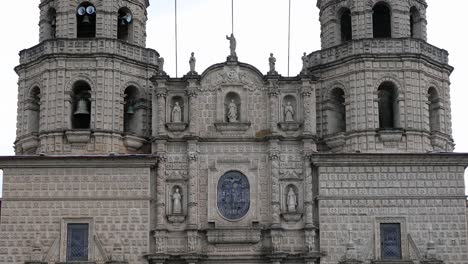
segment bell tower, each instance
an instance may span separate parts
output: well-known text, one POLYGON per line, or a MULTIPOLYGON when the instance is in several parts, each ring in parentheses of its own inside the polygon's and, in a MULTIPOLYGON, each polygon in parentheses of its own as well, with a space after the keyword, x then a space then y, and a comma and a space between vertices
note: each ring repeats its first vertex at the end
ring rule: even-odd
POLYGON ((309 71, 318 77, 317 90, 320 98, 318 105, 317 127, 319 136, 323 138, 322 151, 333 152, 413 152, 417 153, 434 152, 451 152, 453 148, 451 125, 449 77, 453 69, 448 63, 448 52, 427 43, 426 24, 426 13, 427 3, 423 0, 318 0, 317 6, 320 10, 321 36, 322 50, 308 55, 309 71))
POLYGON ((154 50, 146 48, 146 28, 148 0, 98 1, 40 0, 40 32, 38 45, 20 52, 20 65, 15 68, 19 78, 19 98, 16 149, 17 155, 32 154, 66 154, 150 153, 148 139, 150 135, 151 107, 149 91, 151 86, 149 78, 159 70, 159 54, 154 50))

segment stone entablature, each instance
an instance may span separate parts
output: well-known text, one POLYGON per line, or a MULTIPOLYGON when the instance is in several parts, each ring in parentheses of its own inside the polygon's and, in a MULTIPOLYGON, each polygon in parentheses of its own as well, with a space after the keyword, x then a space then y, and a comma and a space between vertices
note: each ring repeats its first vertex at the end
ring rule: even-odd
POLYGON ((360 59, 368 57, 369 58, 379 58, 379 55, 392 56, 411 59, 412 58, 424 59, 431 63, 435 63, 439 66, 445 68, 450 72, 454 69, 448 65, 448 53, 446 50, 438 48, 428 43, 423 40, 411 38, 385 39, 380 39, 369 38, 365 39, 353 40, 334 47, 331 47, 314 52, 308 55, 308 66, 311 70, 322 67, 327 64, 340 63, 344 60, 351 59, 355 56, 360 59))
POLYGON ((20 51, 20 65, 26 65, 32 62, 50 57, 68 56, 104 57, 109 56, 116 57, 127 60, 132 60, 136 63, 144 65, 152 65, 155 67, 160 65, 159 57, 159 53, 155 50, 131 44, 121 40, 108 38, 95 38, 91 39, 52 39, 44 41, 34 47, 20 51))

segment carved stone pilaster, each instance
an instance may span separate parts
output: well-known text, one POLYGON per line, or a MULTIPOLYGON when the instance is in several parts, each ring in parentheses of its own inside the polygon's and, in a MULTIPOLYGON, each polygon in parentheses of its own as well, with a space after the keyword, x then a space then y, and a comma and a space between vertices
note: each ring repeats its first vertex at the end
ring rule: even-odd
POLYGON ((156 227, 160 229, 164 228, 166 221, 166 196, 165 198, 166 190, 166 173, 167 153, 160 150, 165 150, 164 143, 159 142, 157 145, 157 149, 161 151, 155 153, 158 161, 157 167, 156 184, 156 227))
POLYGON ((187 234, 187 252, 190 253, 196 253, 200 252, 201 248, 200 249, 200 244, 198 232, 199 231, 196 230, 192 231, 188 231, 187 234))
POLYGON ((167 251, 167 232, 162 230, 157 230, 154 232, 155 246, 155 253, 160 254, 165 254, 167 251))
POLYGON ((271 194, 272 216, 272 226, 275 227, 280 225, 281 221, 280 216, 281 212, 280 205, 281 200, 280 195, 280 185, 279 181, 280 175, 280 151, 278 143, 278 140, 271 140, 270 143, 270 151, 269 156, 270 160, 271 180, 271 194))
POLYGON ((304 120, 304 135, 316 135, 316 105, 315 90, 312 86, 309 79, 302 79, 302 87, 301 94, 303 98, 304 120))
POLYGON ((313 226, 313 199, 314 201, 313 193, 311 190, 313 190, 313 185, 312 168, 310 158, 311 154, 312 156, 312 151, 305 151, 304 154, 303 167, 305 183, 306 190, 310 191, 305 192, 304 199, 305 218, 305 222, 306 226, 311 227, 313 226))
POLYGON ((198 202, 197 196, 198 192, 198 145, 196 140, 189 140, 188 143, 187 149, 188 175, 189 180, 188 187, 188 221, 189 227, 197 228, 198 202))
POLYGON ((310 253, 313 252, 318 252, 317 243, 316 243, 317 238, 316 233, 317 231, 314 229, 306 229, 305 232, 305 251, 310 253))
POLYGON ((270 130, 272 133, 277 132, 277 125, 279 122, 278 116, 279 110, 279 92, 277 83, 272 80, 270 83, 268 92, 269 98, 269 107, 270 107, 269 111, 270 115, 270 130))
POLYGON ((165 129, 164 123, 165 125, 166 109, 166 105, 167 89, 165 88, 157 88, 155 92, 157 106, 156 104, 157 113, 154 112, 152 113, 157 115, 157 131, 158 135, 162 135, 165 134, 165 129))
POLYGON ((198 127, 198 116, 197 116, 199 111, 198 94, 197 95, 198 86, 197 81, 194 79, 189 79, 189 85, 187 89, 187 95, 189 98, 189 118, 188 122, 190 123, 189 130, 190 134, 193 135, 197 135, 199 130, 198 127))

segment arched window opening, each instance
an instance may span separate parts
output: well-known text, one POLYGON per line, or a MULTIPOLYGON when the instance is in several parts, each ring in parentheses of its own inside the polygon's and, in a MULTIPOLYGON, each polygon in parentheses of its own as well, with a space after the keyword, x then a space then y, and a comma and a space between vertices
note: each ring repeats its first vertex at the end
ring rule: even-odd
POLYGON ((29 98, 27 102, 28 124, 28 132, 31 133, 36 133, 39 131, 40 113, 40 90, 37 86, 30 90, 29 98))
POLYGON ((352 40, 352 26, 351 13, 349 9, 345 8, 341 13, 340 20, 341 38, 341 42, 344 42, 352 40))
POLYGON ((86 82, 82 81, 78 81, 73 87, 72 98, 72 129, 90 129, 91 113, 91 88, 86 82))
POLYGON ((419 11, 416 7, 412 6, 410 10, 410 36, 413 38, 422 38, 422 32, 421 19, 419 11))
POLYGON ((387 5, 387 4, 380 2, 375 5, 373 9, 373 34, 374 38, 391 38, 391 13, 390 9, 387 5))
POLYGON ((429 121, 430 131, 433 132, 440 132, 440 118, 441 104, 439 96, 437 91, 434 87, 430 87, 428 91, 429 111, 429 121))
POLYGON ((132 37, 133 23, 133 17, 129 9, 125 8, 121 8, 118 12, 117 27, 117 38, 122 40, 129 41, 130 41, 132 37))
POLYGON ((56 11, 54 8, 50 8, 47 14, 47 26, 46 31, 47 37, 48 39, 52 39, 56 38, 56 11))
POLYGON ((328 121, 329 125, 329 134, 339 133, 342 132, 346 132, 346 112, 345 99, 345 95, 343 90, 339 88, 335 88, 331 91, 330 98, 330 109, 328 121))
POLYGON ((387 129, 396 128, 398 125, 398 109, 397 90, 394 84, 390 82, 384 82, 379 86, 378 91, 378 97, 379 119, 379 127, 382 129, 387 129))
POLYGON ((124 94, 125 98, 124 99, 124 132, 127 133, 136 133, 137 124, 136 123, 136 104, 139 96, 137 88, 133 86, 129 86, 125 91, 124 94))
POLYGON ((96 10, 94 6, 88 2, 84 2, 78 7, 77 12, 77 37, 80 38, 94 38, 96 34, 96 10))

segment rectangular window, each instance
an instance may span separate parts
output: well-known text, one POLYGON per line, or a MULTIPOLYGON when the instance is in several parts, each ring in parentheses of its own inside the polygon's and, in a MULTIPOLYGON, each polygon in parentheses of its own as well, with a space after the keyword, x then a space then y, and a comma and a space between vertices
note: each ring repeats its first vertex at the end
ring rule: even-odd
POLYGON ((67 261, 88 261, 88 244, 89 228, 89 224, 67 224, 67 261))
POLYGON ((399 260, 402 258, 401 241, 401 229, 400 224, 380 224, 381 246, 381 255, 383 260, 399 260))

